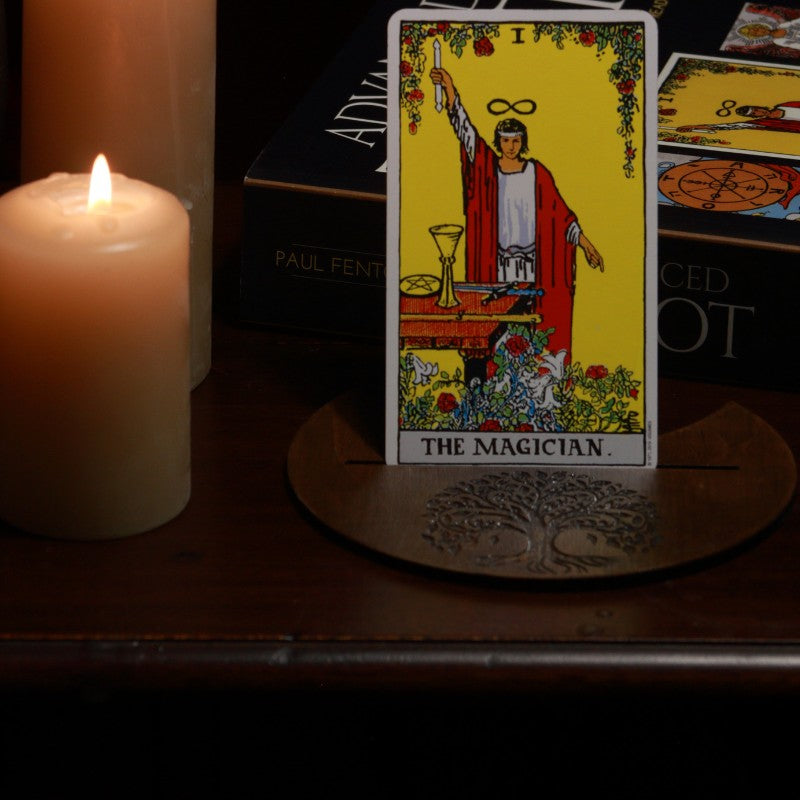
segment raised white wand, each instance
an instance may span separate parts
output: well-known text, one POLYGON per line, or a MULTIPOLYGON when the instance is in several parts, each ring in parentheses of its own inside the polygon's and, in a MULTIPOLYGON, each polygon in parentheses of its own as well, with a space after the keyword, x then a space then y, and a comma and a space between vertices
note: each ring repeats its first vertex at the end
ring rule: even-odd
MULTIPOLYGON (((441 46, 439 40, 435 39, 433 43, 434 61, 434 68, 439 69, 441 68, 441 46)), ((443 107, 442 87, 441 84, 435 84, 435 107, 437 112, 441 112, 443 107)))

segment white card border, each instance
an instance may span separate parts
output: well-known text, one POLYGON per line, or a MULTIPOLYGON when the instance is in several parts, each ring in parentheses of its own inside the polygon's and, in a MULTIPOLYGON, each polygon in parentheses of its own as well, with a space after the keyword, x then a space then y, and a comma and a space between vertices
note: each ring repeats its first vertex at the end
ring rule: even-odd
MULTIPOLYGON (((415 9, 398 10, 388 21, 387 69, 389 77, 387 89, 387 157, 386 282, 385 463, 391 466, 429 466, 495 464, 524 466, 573 465, 601 467, 656 468, 658 455, 657 278, 657 241, 658 237, 657 168, 658 151, 657 106, 660 82, 657 63, 658 55, 657 24, 648 12, 636 10, 604 11, 468 10, 415 9), (439 21, 462 22, 475 21, 508 23, 555 22, 639 22, 645 27, 644 76, 644 95, 641 104, 645 112, 644 141, 646 231, 644 297, 644 396, 643 433, 636 439, 642 443, 635 461, 610 462, 605 460, 555 462, 551 460, 492 459, 488 461, 471 459, 442 459, 419 461, 400 461, 400 435, 398 419, 399 323, 398 285, 399 281, 400 116, 399 81, 395 79, 400 63, 400 26, 403 21, 434 20, 439 21)), ((519 438, 520 434, 510 433, 501 435, 519 438)))

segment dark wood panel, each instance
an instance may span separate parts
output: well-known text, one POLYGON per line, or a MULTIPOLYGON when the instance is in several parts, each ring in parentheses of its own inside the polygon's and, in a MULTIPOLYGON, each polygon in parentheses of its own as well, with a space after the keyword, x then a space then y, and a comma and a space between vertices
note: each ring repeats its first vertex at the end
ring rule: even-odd
MULTIPOLYGON (((0 536, 0 635, 3 639, 176 640, 510 642, 800 642, 800 600, 795 589, 800 568, 797 509, 793 508, 763 538, 711 562, 651 578, 555 588, 471 580, 407 567, 348 544, 313 521, 294 500, 285 478, 285 456, 295 431, 314 410, 353 385, 380 392, 381 350, 377 344, 328 340, 269 330, 240 329, 220 319, 216 321, 213 371, 193 395, 193 497, 184 514, 158 530, 121 541, 88 543, 42 540, 5 528, 0 536)), ((707 414, 731 398, 773 423, 795 452, 799 451, 796 395, 677 381, 661 381, 661 408, 665 427, 672 427, 707 414)))

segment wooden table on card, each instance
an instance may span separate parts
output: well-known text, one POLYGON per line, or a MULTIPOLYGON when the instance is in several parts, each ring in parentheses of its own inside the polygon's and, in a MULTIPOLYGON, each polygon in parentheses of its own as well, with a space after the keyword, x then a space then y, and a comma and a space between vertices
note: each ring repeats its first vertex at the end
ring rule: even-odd
MULTIPOLYGON (((504 294, 493 296, 492 292, 502 289, 502 285, 480 287, 456 283, 455 288, 458 305, 450 308, 444 308, 439 305, 438 295, 414 296, 402 295, 400 301, 400 335, 402 348, 443 349, 455 350, 470 358, 485 358, 510 323, 533 325, 541 322, 541 316, 534 311, 536 298, 532 295, 504 294)), ((419 278, 429 278, 432 276, 415 276, 419 278)))

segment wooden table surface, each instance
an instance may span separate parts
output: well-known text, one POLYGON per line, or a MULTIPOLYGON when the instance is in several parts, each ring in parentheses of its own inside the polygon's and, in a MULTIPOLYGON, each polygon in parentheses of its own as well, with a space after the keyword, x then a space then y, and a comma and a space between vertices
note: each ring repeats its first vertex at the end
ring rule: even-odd
MULTIPOLYGON (((323 685, 350 688, 429 687, 538 690, 573 686, 577 675, 584 686, 676 686, 701 683, 720 688, 747 682, 750 688, 800 690, 800 512, 794 503, 772 528, 746 546, 708 562, 654 576, 600 583, 551 585, 478 580, 409 567, 350 544, 315 521, 294 498, 286 477, 286 455, 294 434, 315 410, 354 386, 374 395, 382 389, 382 347, 378 342, 352 341, 238 326, 231 316, 241 209, 241 188, 233 183, 217 188, 218 313, 214 325, 213 368, 192 396, 193 490, 189 506, 179 517, 156 530, 124 540, 86 543, 36 538, 6 527, 0 529, 0 686, 69 687, 89 683, 118 687, 307 687, 323 685)), ((727 400, 734 400, 771 423, 797 455, 800 450, 800 399, 797 394, 661 379, 660 426, 667 431, 710 414, 727 400)))

